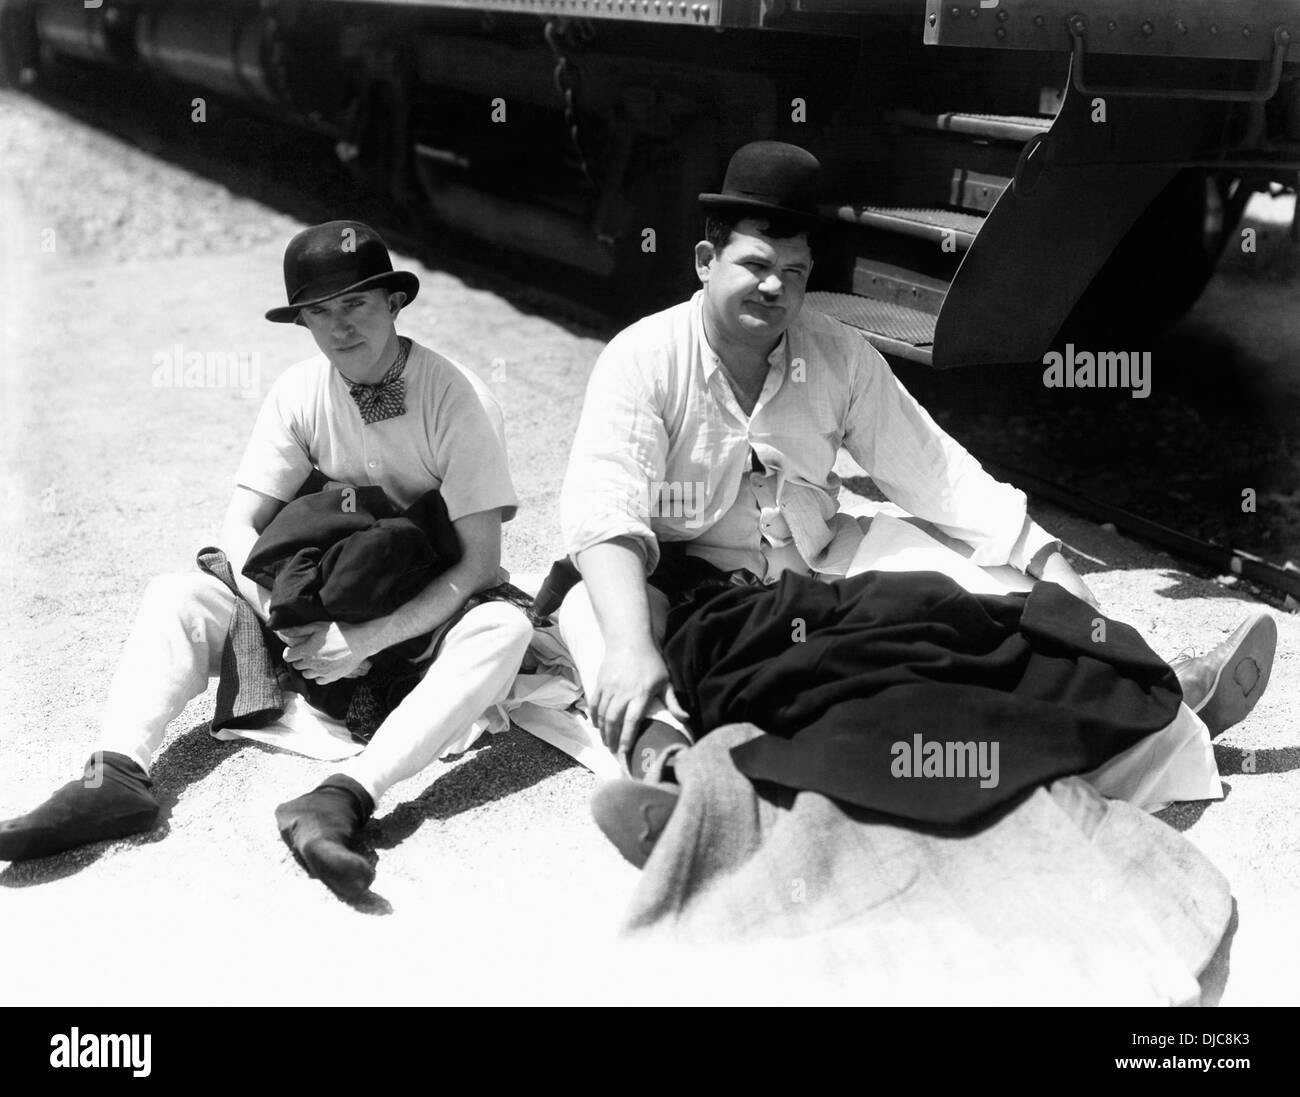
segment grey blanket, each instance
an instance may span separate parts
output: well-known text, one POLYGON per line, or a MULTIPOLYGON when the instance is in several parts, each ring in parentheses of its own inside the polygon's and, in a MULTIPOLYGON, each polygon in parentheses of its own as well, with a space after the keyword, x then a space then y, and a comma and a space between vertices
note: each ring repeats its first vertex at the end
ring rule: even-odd
POLYGON ((627 945, 637 945, 661 978, 728 987, 727 998, 751 993, 758 999, 879 1003, 1072 1003, 1185 1004, 1199 1001, 1198 975, 1213 956, 1231 917, 1232 900, 1227 880, 1192 844, 1164 824, 1123 802, 1106 800, 1076 777, 1041 788, 981 831, 962 835, 904 827, 857 809, 846 810, 819 793, 757 788, 732 765, 730 749, 761 733, 752 725, 729 725, 706 736, 677 762, 682 798, 639 880, 625 927, 627 945))

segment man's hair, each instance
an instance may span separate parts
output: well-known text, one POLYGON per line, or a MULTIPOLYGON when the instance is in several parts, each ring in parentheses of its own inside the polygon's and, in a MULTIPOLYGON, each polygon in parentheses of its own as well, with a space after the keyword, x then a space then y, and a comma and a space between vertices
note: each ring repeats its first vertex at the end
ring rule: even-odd
POLYGON ((812 233, 808 226, 796 218, 779 215, 767 215, 761 212, 738 211, 730 214, 709 214, 705 220, 705 239, 719 253, 725 248, 738 223, 743 220, 752 219, 759 222, 762 234, 771 238, 780 240, 792 238, 802 234, 807 235, 811 244, 812 233))

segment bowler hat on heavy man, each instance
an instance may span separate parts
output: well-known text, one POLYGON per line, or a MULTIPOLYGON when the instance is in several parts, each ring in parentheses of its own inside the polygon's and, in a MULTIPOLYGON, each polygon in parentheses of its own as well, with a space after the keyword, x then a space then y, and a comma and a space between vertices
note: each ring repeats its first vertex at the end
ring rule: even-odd
POLYGON ((821 198, 821 165, 815 156, 799 146, 777 141, 757 141, 744 145, 733 154, 729 163, 721 193, 700 193, 699 200, 707 213, 769 215, 793 219, 805 225, 818 220, 821 198))
POLYGON ((379 288, 406 293, 407 304, 417 296, 419 280, 412 272, 394 271, 386 244, 375 230, 361 222, 340 220, 314 226, 296 234, 286 248, 283 266, 288 305, 271 309, 265 314, 267 319, 276 322, 295 322, 301 309, 349 292, 379 288))

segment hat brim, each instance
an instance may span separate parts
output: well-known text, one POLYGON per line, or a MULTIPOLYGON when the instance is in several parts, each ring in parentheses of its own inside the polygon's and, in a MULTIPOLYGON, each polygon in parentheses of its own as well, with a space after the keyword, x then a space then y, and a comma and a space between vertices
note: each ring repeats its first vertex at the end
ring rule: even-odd
POLYGON ((399 291, 406 293, 408 305, 417 296, 419 289, 419 280, 413 273, 405 271, 392 271, 380 273, 323 296, 286 306, 274 308, 265 313, 265 318, 270 321, 282 323, 292 323, 298 320, 300 309, 330 300, 348 293, 382 287, 388 287, 391 293, 399 291))
POLYGON ((820 223, 823 219, 819 213, 765 202, 761 200, 714 193, 700 193, 697 199, 707 212, 732 213, 745 213, 760 217, 764 215, 786 218, 810 228, 820 223))

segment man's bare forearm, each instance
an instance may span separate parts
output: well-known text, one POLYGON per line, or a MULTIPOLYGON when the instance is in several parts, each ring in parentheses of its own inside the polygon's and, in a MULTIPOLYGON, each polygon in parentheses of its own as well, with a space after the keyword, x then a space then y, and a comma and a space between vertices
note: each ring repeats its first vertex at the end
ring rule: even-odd
POLYGON ((444 623, 462 608, 472 594, 496 584, 497 567, 489 568, 480 560, 464 559, 435 578, 419 593, 390 614, 358 625, 345 626, 346 631, 358 638, 369 656, 396 644, 431 631, 444 623))
POLYGON ((644 566, 641 555, 630 539, 618 538, 589 547, 577 555, 577 563, 583 577, 606 647, 658 647, 653 638, 644 566))

